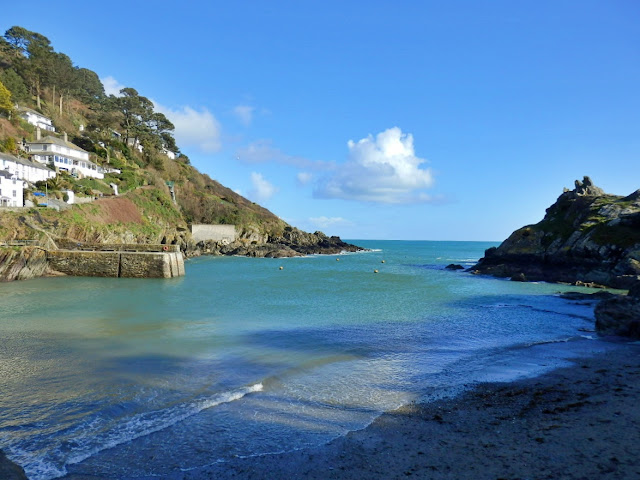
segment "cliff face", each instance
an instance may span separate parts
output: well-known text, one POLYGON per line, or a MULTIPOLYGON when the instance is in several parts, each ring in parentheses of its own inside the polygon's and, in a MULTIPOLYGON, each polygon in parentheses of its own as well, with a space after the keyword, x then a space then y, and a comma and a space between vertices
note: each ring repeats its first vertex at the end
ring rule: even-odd
POLYGON ((599 188, 594 186, 588 176, 581 182, 576 180, 575 189, 570 191, 566 189, 553 205, 547 209, 544 219, 537 224, 523 227, 517 230, 497 248, 488 249, 482 259, 471 270, 475 273, 488 274, 500 277, 510 277, 515 280, 597 284, 617 288, 629 289, 640 277, 640 189, 626 197, 606 194, 599 188))
POLYGON ((36 247, 32 247, 10 248, 0 248, 0 281, 8 281, 29 279, 42 276, 49 273, 47 260, 45 251, 36 247))

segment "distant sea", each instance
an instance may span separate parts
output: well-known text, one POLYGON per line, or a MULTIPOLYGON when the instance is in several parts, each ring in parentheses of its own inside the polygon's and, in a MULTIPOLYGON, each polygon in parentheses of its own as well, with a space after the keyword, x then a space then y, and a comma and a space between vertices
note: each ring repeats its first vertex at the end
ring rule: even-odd
POLYGON ((350 254, 284 259, 255 259, 235 257, 202 257, 186 261, 186 277, 171 279, 50 278, 0 284, 0 448, 24 467, 31 480, 48 480, 72 472, 119 478, 169 475, 239 456, 261 455, 317 445, 365 426, 383 412, 408 403, 452 395, 480 381, 508 381, 563 365, 573 356, 602 351, 607 346, 594 337, 592 308, 559 299, 556 292, 580 289, 552 284, 512 282, 443 269, 449 262, 471 267, 493 242, 352 241, 372 251, 350 254))

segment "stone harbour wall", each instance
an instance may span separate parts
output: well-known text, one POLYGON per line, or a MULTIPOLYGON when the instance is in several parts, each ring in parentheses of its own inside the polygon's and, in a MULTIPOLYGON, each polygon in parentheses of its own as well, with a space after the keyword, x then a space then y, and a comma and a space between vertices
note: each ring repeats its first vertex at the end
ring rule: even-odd
POLYGON ((79 276, 119 277, 120 253, 116 252, 92 252, 75 251, 57 250, 47 252, 47 259, 51 269, 68 275, 79 276))
POLYGON ((120 277, 133 278, 146 278, 150 277, 163 278, 171 278, 185 275, 183 258, 181 253, 170 252, 166 253, 140 252, 135 253, 127 252, 120 253, 120 277))
POLYGON ((136 278, 171 278, 185 275, 184 264, 182 253, 174 251, 146 252, 96 251, 56 250, 47 252, 47 260, 51 269, 72 276, 86 276, 136 278))

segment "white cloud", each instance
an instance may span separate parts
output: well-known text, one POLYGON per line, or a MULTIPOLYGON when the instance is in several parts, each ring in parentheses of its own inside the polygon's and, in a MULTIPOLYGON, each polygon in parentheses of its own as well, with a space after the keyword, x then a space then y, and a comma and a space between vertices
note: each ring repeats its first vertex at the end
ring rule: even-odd
POLYGON ((263 139, 253 142, 247 146, 237 150, 236 155, 237 159, 241 162, 251 164, 272 162, 301 168, 317 170, 326 170, 334 168, 334 164, 329 162, 317 161, 313 161, 303 157, 288 155, 272 145, 272 141, 263 139))
POLYGON ((313 174, 306 172, 300 172, 296 174, 296 179, 298 183, 298 184, 303 186, 308 184, 313 178, 313 174))
POLYGON ((126 87, 121 84, 112 76, 108 76, 104 78, 100 78, 105 90, 105 93, 108 95, 120 96, 120 90, 126 87))
POLYGON ((321 216, 319 217, 313 217, 309 218, 309 221, 315 228, 326 229, 332 228, 338 226, 351 226, 354 224, 352 222, 341 217, 331 217, 321 216))
POLYGON ((153 101, 156 111, 163 113, 175 126, 174 134, 176 139, 176 143, 182 148, 191 146, 199 148, 201 151, 209 153, 220 150, 221 146, 221 128, 220 124, 214 115, 207 109, 203 107, 197 110, 189 106, 184 106, 177 109, 170 108, 153 101))
POLYGON ((253 200, 260 202, 264 202, 273 196, 279 189, 265 179, 261 173, 251 172, 251 180, 253 187, 249 193, 249 197, 253 200))
POLYGON ((371 135, 356 142, 349 140, 349 159, 345 164, 320 182, 313 193, 318 198, 335 198, 391 204, 429 202, 434 199, 423 190, 432 186, 434 182, 431 171, 420 167, 426 161, 415 155, 412 134, 402 134, 401 128, 393 127, 377 134, 375 138, 371 135))
POLYGON ((236 117, 243 125, 248 127, 252 123, 253 117, 253 113, 255 109, 254 107, 245 105, 238 105, 233 109, 233 113, 236 117))

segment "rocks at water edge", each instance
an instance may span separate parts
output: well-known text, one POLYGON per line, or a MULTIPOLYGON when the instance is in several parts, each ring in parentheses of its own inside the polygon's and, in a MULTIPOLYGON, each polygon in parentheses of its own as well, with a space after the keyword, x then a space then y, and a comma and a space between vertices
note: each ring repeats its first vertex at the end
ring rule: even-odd
POLYGON ((0 450, 0 479, 5 480, 28 480, 23 468, 14 463, 7 458, 2 450, 0 450))
POLYGON ((319 231, 308 233, 291 226, 287 226, 281 235, 272 236, 253 231, 243 231, 237 240, 233 242, 218 242, 214 241, 200 242, 187 251, 187 255, 211 254, 216 255, 235 255, 253 257, 279 258, 301 256, 315 254, 339 254, 343 252, 354 252, 364 250, 363 248, 344 242, 338 236, 328 236, 319 231))
POLYGON ((48 264, 45 251, 37 247, 6 247, 0 249, 0 281, 8 281, 29 279, 42 276, 48 273, 48 264))
POLYGON ((621 295, 606 299, 600 302, 595 308, 596 324, 596 329, 600 335, 617 335, 626 336, 634 338, 640 338, 640 281, 632 286, 627 295, 621 295))
POLYGON ((457 264, 447 264, 449 265, 445 266, 445 269, 454 271, 458 270, 462 270, 465 268, 461 265, 457 264))
POLYGON ((554 204, 547 209, 544 219, 536 224, 523 227, 515 231, 498 247, 493 247, 487 250, 484 257, 470 270, 474 273, 488 274, 520 281, 540 281, 559 282, 591 286, 604 286, 627 289, 640 279, 640 189, 626 197, 607 194, 593 184, 588 176, 582 181, 576 181, 574 190, 565 189, 554 204))

